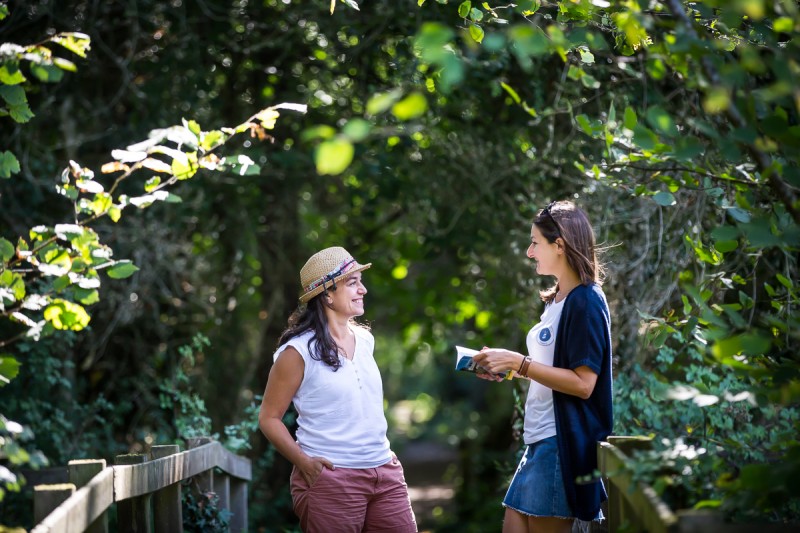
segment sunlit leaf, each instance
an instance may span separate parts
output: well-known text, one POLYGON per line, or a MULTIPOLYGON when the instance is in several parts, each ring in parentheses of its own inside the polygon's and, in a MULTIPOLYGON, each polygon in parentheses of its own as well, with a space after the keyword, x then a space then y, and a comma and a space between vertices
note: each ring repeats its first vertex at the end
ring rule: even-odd
POLYGON ((354 154, 354 147, 349 141, 340 138, 324 142, 320 144, 315 152, 315 161, 318 174, 323 175, 327 174, 336 175, 344 171, 352 161, 354 154))
POLYGON ((112 266, 106 269, 106 273, 110 278, 117 279, 121 279, 128 278, 140 269, 129 260, 119 260, 112 266))
POLYGON ((479 26, 474 24, 470 24, 469 31, 470 35, 475 42, 480 43, 483 41, 484 35, 484 30, 479 26))
POLYGON ((170 174, 172 173, 172 167, 168 164, 163 161, 153 158, 147 158, 141 161, 141 165, 145 168, 158 172, 170 174))
POLYGON ((111 152, 112 157, 120 162, 124 163, 137 162, 143 160, 147 157, 147 153, 143 151, 133 151, 118 149, 116 149, 111 152))
POLYGON ((26 78, 19 69, 18 63, 10 61, 0 64, 0 83, 7 85, 15 85, 24 82, 26 78))
POLYGON ((372 115, 380 114, 388 109, 401 98, 403 93, 401 89, 395 89, 389 92, 376 94, 369 99, 366 106, 367 114, 372 115))
POLYGON ((371 128, 371 124, 367 121, 359 118, 355 118, 348 121, 342 129, 342 133, 349 139, 354 142, 359 142, 365 139, 370 134, 371 128))
POLYGON ((401 121, 409 120, 420 116, 426 112, 428 106, 427 101, 424 95, 418 92, 414 92, 392 106, 392 114, 401 121))
POLYGON ((10 354, 4 353, 0 355, 0 387, 4 386, 17 376, 21 365, 19 361, 10 354))
POLYGON ((193 152, 189 153, 185 153, 183 158, 177 158, 173 159, 171 167, 171 173, 179 180, 185 180, 191 178, 196 173, 199 168, 197 156, 197 152, 193 152))
POLYGON ((46 320, 51 323, 54 328, 60 330, 69 330, 78 331, 84 329, 90 321, 90 317, 82 306, 73 302, 61 299, 56 299, 51 302, 49 306, 45 309, 43 315, 46 320))
POLYGON ((66 32, 64 33, 60 33, 51 38, 51 40, 69 50, 82 58, 86 58, 86 53, 90 48, 91 40, 89 36, 83 33, 75 32, 66 32))

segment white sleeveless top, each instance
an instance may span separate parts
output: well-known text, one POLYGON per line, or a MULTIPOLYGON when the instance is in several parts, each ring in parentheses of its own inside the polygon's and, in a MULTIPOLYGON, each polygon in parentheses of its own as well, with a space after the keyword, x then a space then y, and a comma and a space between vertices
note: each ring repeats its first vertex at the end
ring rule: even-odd
POLYGON ((303 452, 312 457, 323 457, 329 459, 336 467, 351 468, 374 468, 389 462, 392 458, 389 441, 386 436, 387 424, 383 409, 383 392, 380 372, 373 357, 374 339, 371 333, 364 328, 352 327, 356 340, 353 360, 340 356, 343 365, 336 371, 321 361, 312 359, 307 343, 314 333, 308 331, 280 346, 274 354, 275 361, 288 346, 294 347, 301 355, 305 364, 303 379, 292 401, 298 414, 296 439, 303 452))
MULTIPOLYGON (((525 444, 532 444, 539 441, 557 435, 553 399, 553 390, 535 381, 531 380, 526 399, 523 438, 525 444)), ((560 302, 546 305, 539 322, 529 332, 526 339, 528 351, 533 361, 550 366, 553 365, 555 341, 559 323, 565 299, 560 302)))

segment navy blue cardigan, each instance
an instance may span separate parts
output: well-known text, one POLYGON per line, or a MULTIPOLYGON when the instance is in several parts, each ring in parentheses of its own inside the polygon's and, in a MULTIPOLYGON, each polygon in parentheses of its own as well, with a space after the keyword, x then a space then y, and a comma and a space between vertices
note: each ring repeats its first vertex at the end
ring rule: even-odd
POLYGON ((587 400, 571 395, 553 391, 553 396, 559 456, 561 461, 563 479, 569 504, 576 517, 582 520, 593 520, 607 496, 600 480, 593 475, 597 467, 597 442, 607 439, 613 427, 610 315, 605 296, 599 286, 593 285, 579 285, 568 294, 560 318, 554 349, 554 367, 573 369, 586 365, 599 376, 592 394, 587 400), (586 475, 591 476, 591 482, 575 479, 586 475))

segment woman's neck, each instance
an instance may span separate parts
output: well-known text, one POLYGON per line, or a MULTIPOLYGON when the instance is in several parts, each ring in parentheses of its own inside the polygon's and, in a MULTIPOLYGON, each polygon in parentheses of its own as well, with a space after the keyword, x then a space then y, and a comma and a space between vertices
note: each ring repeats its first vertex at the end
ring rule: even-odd
POLYGON ((349 338, 352 334, 352 332, 349 326, 349 320, 338 316, 332 316, 328 315, 328 328, 334 340, 341 341, 349 338))
POLYGON ((560 302, 569 292, 576 287, 581 284, 581 279, 575 272, 570 269, 563 275, 558 278, 556 298, 560 302))

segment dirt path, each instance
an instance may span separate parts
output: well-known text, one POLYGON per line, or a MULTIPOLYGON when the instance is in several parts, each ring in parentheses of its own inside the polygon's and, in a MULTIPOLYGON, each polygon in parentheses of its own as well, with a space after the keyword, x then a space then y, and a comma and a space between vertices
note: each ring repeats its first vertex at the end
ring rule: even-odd
POLYGON ((453 485, 447 480, 452 476, 452 472, 447 472, 455 465, 456 451, 441 444, 421 442, 411 442, 397 453, 403 465, 410 496, 420 532, 435 533, 436 516, 451 512, 454 494, 453 485))

